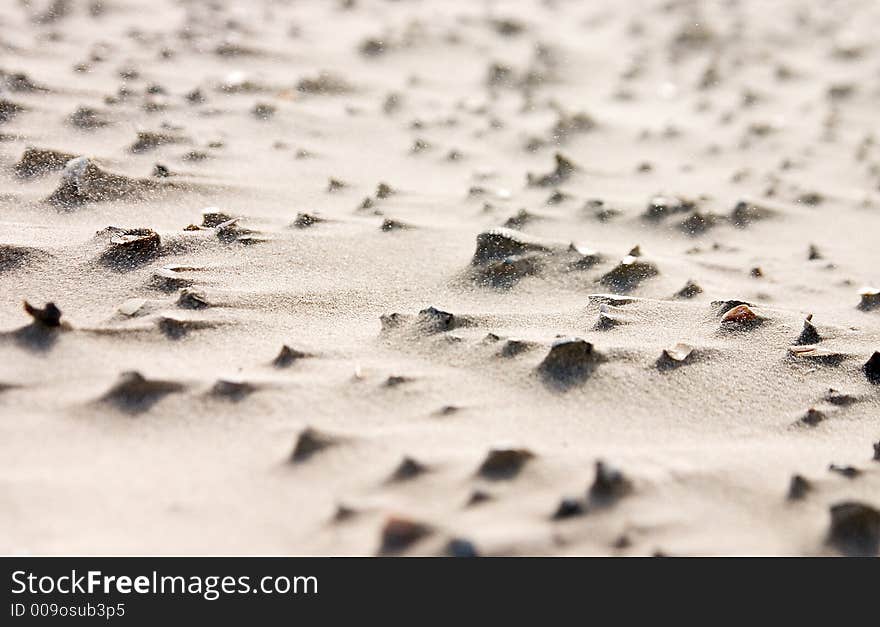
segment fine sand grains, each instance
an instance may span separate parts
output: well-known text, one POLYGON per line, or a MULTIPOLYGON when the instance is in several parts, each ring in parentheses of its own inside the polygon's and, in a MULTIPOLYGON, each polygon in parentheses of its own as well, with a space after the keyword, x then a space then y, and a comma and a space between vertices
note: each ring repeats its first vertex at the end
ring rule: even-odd
POLYGON ((329 1, 32 0, 0 12, 0 553, 536 555, 876 554, 880 543, 880 151, 873 129, 880 84, 880 6, 867 0, 838 4, 712 0, 329 1))

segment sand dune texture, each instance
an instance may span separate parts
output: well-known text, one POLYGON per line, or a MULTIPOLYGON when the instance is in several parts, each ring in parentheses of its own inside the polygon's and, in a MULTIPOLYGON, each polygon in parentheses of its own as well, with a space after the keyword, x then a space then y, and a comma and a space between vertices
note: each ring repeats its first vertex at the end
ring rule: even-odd
POLYGON ((874 133, 880 93, 880 5, 871 1, 508 0, 8 0, 0 18, 0 553, 569 555, 876 554, 880 538, 880 151, 874 133))

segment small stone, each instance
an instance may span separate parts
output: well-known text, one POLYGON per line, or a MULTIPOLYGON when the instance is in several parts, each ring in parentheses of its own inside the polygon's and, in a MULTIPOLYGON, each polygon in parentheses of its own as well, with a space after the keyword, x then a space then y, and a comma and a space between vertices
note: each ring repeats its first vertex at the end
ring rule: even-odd
POLYGON ((718 221, 718 216, 710 213, 695 212, 679 224, 679 229, 685 233, 694 236, 700 235, 706 232, 716 225, 718 221))
POLYGON ((275 105, 270 104, 267 102, 258 102, 251 111, 251 115, 260 120, 267 120, 273 116, 278 109, 275 105))
POLYGON ((36 307, 25 301, 23 304, 24 310, 33 318, 34 323, 45 327, 54 328, 61 326, 61 319, 62 313, 58 307, 52 302, 48 302, 43 308, 36 307))
POLYGON ((401 230, 406 230, 412 228, 411 226, 402 222, 388 218, 386 218, 380 226, 380 230, 386 232, 401 230))
POLYGON ((26 148, 21 157, 14 167, 14 171, 18 177, 29 178, 55 171, 63 170, 67 163, 77 157, 74 154, 50 149, 44 149, 32 147, 26 148))
POLYGON ((476 548, 472 542, 468 540, 459 538, 454 538, 447 543, 445 550, 447 556, 459 558, 472 558, 479 557, 479 554, 476 548))
POLYGON ((376 196, 379 199, 386 199, 393 195, 395 192, 388 184, 384 183, 379 183, 377 187, 376 196))
POLYGON ((527 176, 527 182, 529 186, 550 187, 556 186, 568 180, 577 168, 572 162, 560 153, 554 154, 555 166, 554 170, 548 174, 542 175, 537 175, 530 173, 527 176))
POLYGON ((880 385, 880 352, 874 352, 873 354, 863 366, 863 370, 869 382, 875 385, 880 385))
POLYGON ((148 131, 142 131, 137 133, 136 141, 130 146, 129 150, 133 153, 142 153, 165 145, 181 143, 188 141, 183 137, 169 133, 165 133, 148 131))
POLYGON ((293 225, 296 228, 304 229, 325 221, 324 219, 309 213, 298 213, 293 225))
POLYGON ((522 469, 535 455, 527 449, 519 448, 499 448, 490 450, 477 472, 482 477, 492 480, 509 479, 515 477, 522 469))
POLYGON ((611 312, 609 305, 602 303, 599 307, 599 313, 597 321, 593 328, 597 330, 608 330, 621 325, 625 322, 611 312))
POLYGON ((831 388, 824 394, 824 400, 829 403, 836 406, 848 406, 858 402, 859 399, 855 396, 848 394, 842 393, 833 388, 831 388))
POLYGON ((547 245, 508 228, 496 228, 480 233, 476 238, 476 250, 471 264, 477 265, 495 260, 499 260, 528 253, 547 253, 551 251, 547 245))
POLYGON ((189 278, 181 276, 178 272, 165 268, 153 272, 147 284, 149 288, 168 293, 174 292, 191 287, 196 282, 189 278))
POLYGON ((596 462, 594 481, 588 492, 589 503, 596 505, 608 505, 629 494, 633 489, 632 483, 621 471, 609 466, 600 460, 596 462))
POLYGON ((468 507, 484 503, 492 500, 493 499, 492 495, 487 492, 482 490, 476 489, 470 495, 466 503, 468 507))
POLYGON ((101 262, 122 269, 129 269, 148 262, 158 257, 161 252, 161 242, 158 233, 149 228, 123 229, 111 227, 107 230, 111 232, 110 245, 101 255, 101 262))
POLYGON ((91 130, 108 126, 111 123, 105 117, 103 113, 96 109, 90 107, 80 106, 68 117, 68 122, 73 126, 80 129, 91 130))
POLYGON ((407 456, 400 463, 388 479, 389 482, 399 482, 413 479, 427 472, 428 467, 414 459, 407 456))
POLYGON ((861 475, 862 471, 852 466, 844 466, 833 464, 829 464, 829 472, 834 472, 843 476, 849 479, 853 479, 861 475))
POLYGON ((236 402, 242 400, 257 390, 257 386, 248 382, 220 379, 212 386, 210 394, 215 397, 231 400, 236 402))
POLYGON ((644 280, 657 276, 659 272, 655 265, 649 262, 643 261, 631 254, 624 258, 620 264, 599 279, 600 283, 616 290, 623 292, 629 291, 636 288, 644 280))
POLYGON ((787 497, 790 500, 802 500, 813 488, 812 484, 807 479, 798 474, 791 476, 787 497))
POLYGON ((147 379, 137 371, 123 372, 116 383, 100 398, 101 401, 111 404, 124 411, 137 412, 144 411, 148 409, 166 395, 184 390, 185 386, 177 382, 147 379))
POLYGON ((702 293, 703 289, 698 285, 692 281, 688 281, 683 288, 676 293, 673 297, 680 299, 690 299, 702 293))
POLYGON ((531 350, 537 347, 537 343, 514 339, 506 340, 498 353, 501 357, 510 358, 514 357, 531 350))
POLYGON ((215 228, 223 224, 231 221, 236 218, 214 207, 205 209, 202 213, 202 221, 201 226, 207 228, 215 228))
POLYGON ((738 227, 743 228, 755 222, 767 219, 773 216, 774 212, 764 207, 744 201, 741 201, 736 204, 731 214, 731 220, 734 225, 738 227))
POLYGON ((272 360, 272 365, 278 368, 285 368, 290 366, 298 360, 312 356, 309 354, 292 348, 287 345, 283 345, 278 355, 272 360))
POLYGON ((808 260, 819 260, 823 258, 823 256, 818 248, 815 244, 810 244, 808 248, 808 260))
POLYGON ((339 444, 339 439, 326 433, 314 429, 310 427, 306 427, 298 436, 293 450, 290 457, 290 461, 296 463, 304 462, 316 454, 326 449, 339 444))
POLYGON ((456 327, 456 321, 454 315, 431 306, 418 312, 417 324, 422 330, 434 333, 448 331, 456 327))
POLYGON ((860 301, 858 308, 863 311, 869 311, 880 308, 880 289, 869 287, 864 287, 859 291, 860 301))
POLYGON ((538 371, 542 374, 556 380, 562 381, 582 379, 588 376, 603 359, 591 343, 579 338, 564 338, 554 342, 547 355, 538 367, 538 371))
POLYGON ((210 307, 210 304, 206 297, 203 293, 186 288, 181 291, 181 292, 177 302, 178 307, 189 309, 202 309, 210 307))
POLYGON ((381 535, 381 543, 379 549, 379 554, 395 554, 404 551, 420 540, 431 534, 432 530, 428 525, 419 522, 404 518, 392 516, 388 518, 382 528, 381 535))
POLYGON ((830 509, 831 520, 828 539, 829 543, 845 553, 852 555, 873 556, 877 555, 880 548, 880 511, 870 505, 853 501, 848 501, 833 505, 830 509))
POLYGON ((695 209, 697 205, 694 201, 680 197, 672 196, 655 196, 649 202, 647 208, 643 214, 645 218, 652 220, 659 220, 674 214, 690 212, 695 209))
POLYGON ((583 503, 579 499, 571 498, 563 498, 552 516, 552 520, 560 520, 569 518, 579 516, 585 513, 585 508, 583 503))
POLYGON ((880 461, 880 441, 877 441, 879 442, 873 443, 873 460, 876 461, 880 461))
POLYGON ((328 182, 327 191, 329 193, 334 193, 343 189, 346 187, 346 183, 338 179, 334 178, 330 178, 328 182))
POLYGON ((827 420, 827 415, 823 412, 814 408, 809 408, 805 414, 799 419, 799 423, 813 427, 826 420, 827 420))

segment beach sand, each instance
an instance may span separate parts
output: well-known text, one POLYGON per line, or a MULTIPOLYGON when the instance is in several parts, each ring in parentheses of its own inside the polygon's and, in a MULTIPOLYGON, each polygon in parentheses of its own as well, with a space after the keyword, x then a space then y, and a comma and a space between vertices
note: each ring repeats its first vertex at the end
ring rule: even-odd
POLYGON ((819 555, 876 553, 880 537, 880 358, 880 155, 873 132, 880 89, 879 7, 875 2, 719 1, 213 0, 10 0, 0 16, 0 552, 9 554, 540 555, 819 555))

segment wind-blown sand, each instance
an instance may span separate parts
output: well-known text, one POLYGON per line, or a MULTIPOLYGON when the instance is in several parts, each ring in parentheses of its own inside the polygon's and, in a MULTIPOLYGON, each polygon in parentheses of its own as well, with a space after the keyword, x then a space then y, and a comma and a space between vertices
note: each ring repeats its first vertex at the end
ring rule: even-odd
POLYGON ((880 533, 880 356, 880 297, 861 287, 880 286, 880 151, 873 134, 880 91, 879 6, 873 2, 800 2, 355 0, 350 1, 18 0, 0 15, 0 553, 644 555, 876 553, 880 533), (34 311, 33 323, 22 301, 39 308, 52 301, 62 313, 34 311))

